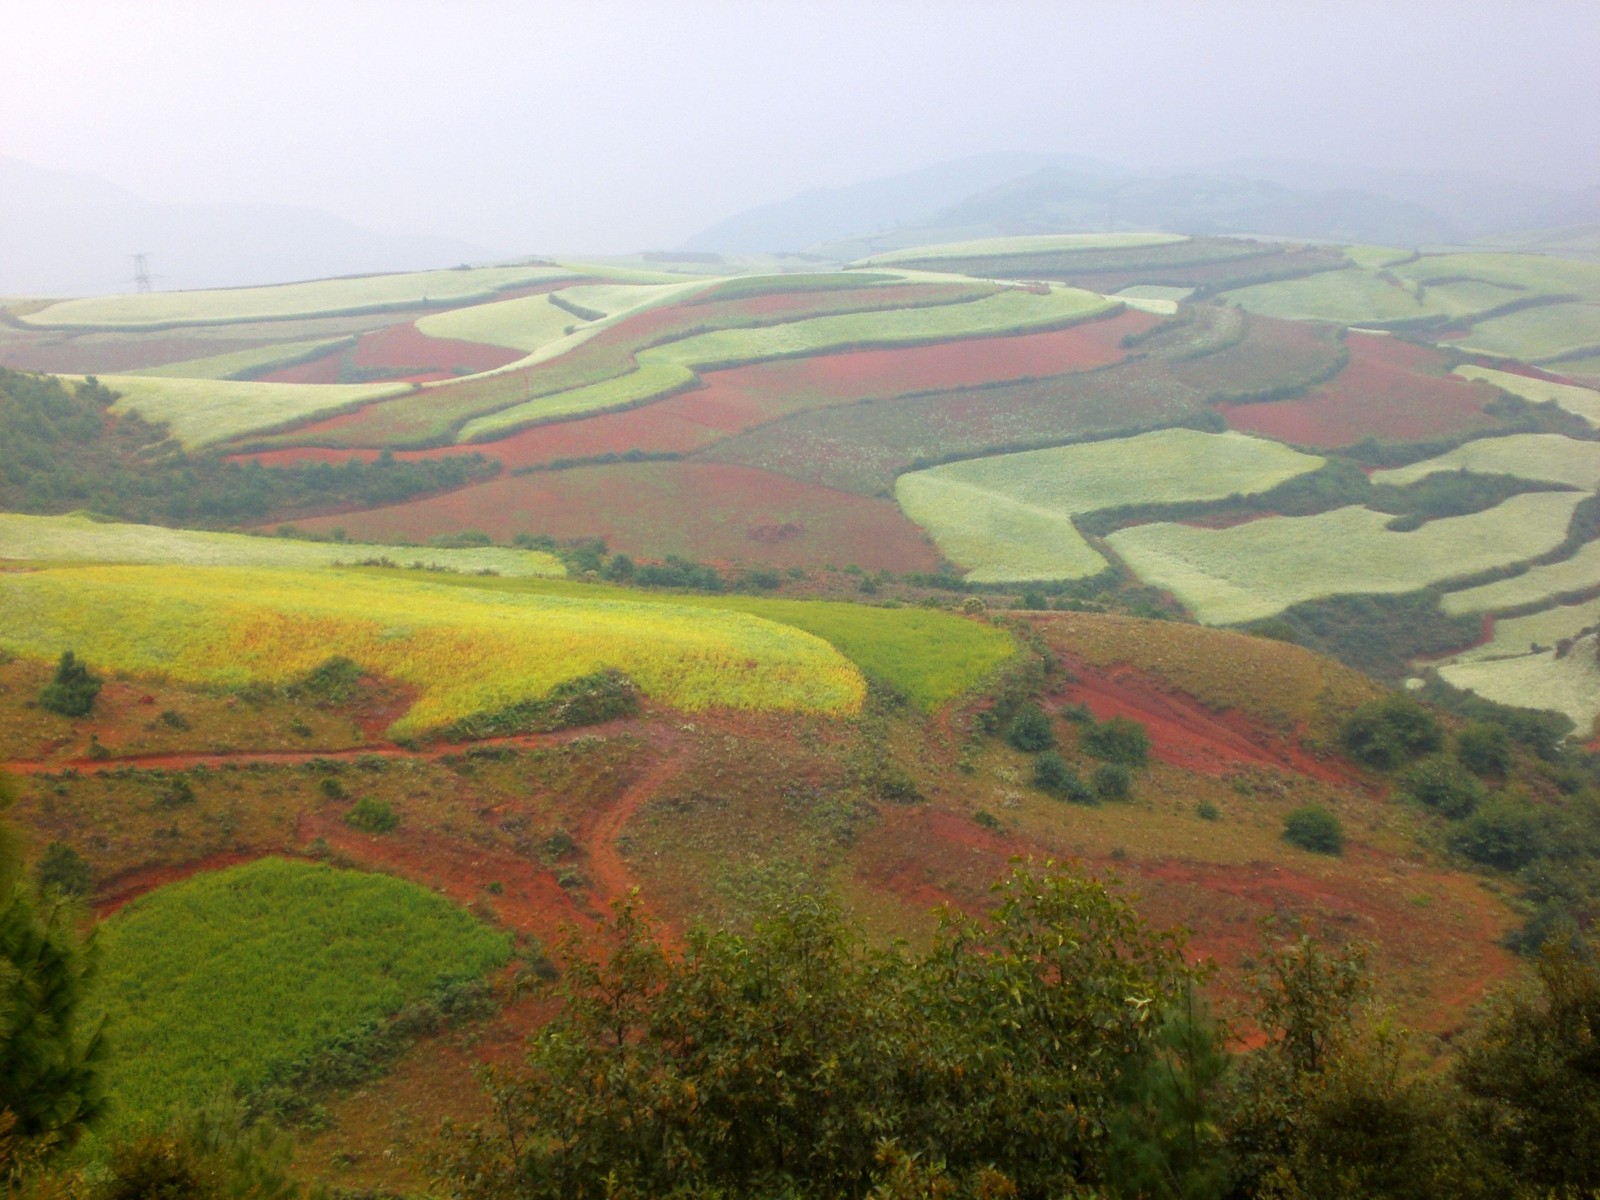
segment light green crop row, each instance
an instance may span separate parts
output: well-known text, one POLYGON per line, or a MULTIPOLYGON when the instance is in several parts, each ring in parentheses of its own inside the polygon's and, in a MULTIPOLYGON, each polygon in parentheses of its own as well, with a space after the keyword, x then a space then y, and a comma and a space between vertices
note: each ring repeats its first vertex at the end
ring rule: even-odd
POLYGON ((1560 711, 1573 720, 1579 737, 1587 739, 1600 712, 1600 664, 1594 635, 1581 639, 1568 654, 1558 658, 1554 650, 1489 661, 1466 662, 1440 667, 1439 674, 1452 686, 1471 691, 1487 699, 1510 706, 1560 711))
POLYGON ((385 1017, 447 978, 475 978, 509 959, 509 936, 494 931, 425 888, 384 875, 339 870, 323 865, 270 858, 168 885, 136 900, 99 928, 101 963, 89 1007, 104 1017, 109 1053, 103 1082, 113 1103, 108 1132, 132 1129, 181 1105, 201 1106, 219 1095, 264 1084, 273 1068, 313 1052, 367 1021, 385 1017))
POLYGON ((566 571, 558 558, 543 552, 497 547, 448 549, 351 543, 326 543, 98 521, 80 516, 34 516, 0 512, 0 559, 58 562, 89 562, 196 566, 313 567, 345 564, 384 558, 406 566, 419 563, 426 567, 461 572, 490 570, 511 577, 561 577, 566 571))
POLYGON ((1534 403, 1554 402, 1560 407, 1581 417, 1591 425, 1600 427, 1600 392, 1590 388, 1541 380, 1518 374, 1470 365, 1455 367, 1454 374, 1465 379, 1487 382, 1505 391, 1534 403))
POLYGON ((1155 232, 1109 232, 988 238, 913 247, 872 255, 852 265, 877 265, 926 259, 1028 255, 1052 252, 1154 246, 1190 240, 1186 235, 1155 232))
POLYGON ((580 323, 577 317, 551 303, 546 293, 527 296, 460 308, 426 316, 416 322, 417 329, 429 337, 464 340, 532 352, 561 339, 569 327, 580 323))
POLYGON ((980 581, 1016 581, 1084 577, 1105 568, 1105 560, 1088 545, 1072 523, 1073 515, 1128 505, 1220 499, 1235 493, 1255 494, 1322 465, 1326 461, 1270 441, 1235 433, 1212 434, 1177 428, 1127 438, 963 461, 899 476, 895 495, 905 513, 930 533, 948 559, 971 568, 969 578, 980 581))
POLYGON ((1580 547, 1571 558, 1555 563, 1532 567, 1520 574, 1477 587, 1447 593, 1440 604, 1446 612, 1453 614, 1500 611, 1537 603, 1556 597, 1600 586, 1600 542, 1589 542, 1580 547))
POLYGON ((509 288, 572 276, 562 268, 535 266, 426 271, 332 279, 264 287, 142 293, 69 299, 21 318, 24 323, 41 328, 102 327, 141 329, 309 317, 452 302, 467 303, 509 288))
POLYGON ((1600 347, 1600 303, 1565 303, 1522 309, 1475 324, 1468 334, 1453 343, 1463 350, 1516 359, 1532 363, 1548 362, 1600 347))
POLYGON ((1434 458, 1398 468, 1376 471, 1371 477, 1373 483, 1405 487, 1438 472, 1465 471, 1489 475, 1508 475, 1530 480, 1559 483, 1592 491, 1600 484, 1600 442, 1581 441, 1555 434, 1521 434, 1470 441, 1434 458))
POLYGON ((1600 626, 1600 605, 1592 602, 1556 607, 1521 617, 1496 619, 1493 640, 1452 656, 1453 663, 1476 662, 1518 657, 1554 648, 1557 642, 1575 638, 1600 626))
POLYGON ((347 337, 275 344, 129 371, 128 375, 213 380, 229 379, 248 372, 263 372, 312 358, 339 346, 353 344, 355 337, 347 337))
POLYGON ((1564 540, 1574 507, 1586 497, 1577 491, 1520 494, 1485 512, 1432 521, 1411 532, 1388 531, 1391 516, 1353 505, 1313 516, 1266 518, 1227 529, 1205 529, 1170 523, 1136 526, 1113 533, 1107 540, 1132 570, 1147 582, 1171 591, 1205 624, 1232 624, 1270 617, 1297 603, 1342 594, 1411 592, 1429 585, 1526 560, 1552 550, 1564 540))
POLYGON ((832 315, 769 326, 720 330, 691 337, 639 352, 637 371, 592 385, 540 397, 468 422, 457 437, 460 443, 489 440, 525 426, 563 417, 628 407, 688 386, 699 368, 815 354, 855 347, 904 345, 1057 327, 1111 310, 1116 304, 1096 294, 1076 289, 1054 289, 1043 295, 1010 287, 994 295, 966 303, 832 315))
MULTIPOLYGON (((172 436, 188 449, 220 444, 246 433, 263 431, 341 412, 372 401, 404 393, 412 387, 405 383, 322 385, 124 375, 99 376, 100 382, 121 396, 111 409, 117 413, 135 412, 149 422, 168 424, 172 436)), ((66 381, 81 382, 82 376, 62 376, 66 381)))
POLYGON ((1394 265, 1389 269, 1398 277, 1427 284, 1434 280, 1468 278, 1520 290, 1533 295, 1575 295, 1587 300, 1600 302, 1600 264, 1555 256, 1476 252, 1427 255, 1407 263, 1394 265))

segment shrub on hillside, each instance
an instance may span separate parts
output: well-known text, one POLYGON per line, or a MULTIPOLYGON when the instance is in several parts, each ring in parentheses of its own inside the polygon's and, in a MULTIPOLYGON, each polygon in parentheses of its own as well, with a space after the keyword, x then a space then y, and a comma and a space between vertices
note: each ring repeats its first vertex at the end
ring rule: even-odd
POLYGON ((1412 760, 1440 749, 1443 743, 1443 735, 1437 720, 1425 707, 1403 695, 1396 693, 1361 706, 1345 723, 1341 731, 1341 741, 1347 753, 1361 763, 1382 770, 1390 770, 1412 760))
POLYGON ((1035 753, 1051 749, 1055 746, 1056 740, 1049 718, 1039 707, 1030 704, 1020 710, 1009 725, 1006 735, 1007 742, 1016 749, 1029 753, 1035 753))
POLYGON ((40 893, 55 892, 70 896, 86 896, 92 889, 92 871, 86 860, 70 845, 57 841, 48 845, 35 869, 35 881, 40 893))
POLYGON ((379 834, 391 831, 399 825, 399 818, 387 801, 374 799, 367 797, 357 802, 345 816, 346 823, 359 830, 374 834, 379 834))
POLYGON ((1541 855, 1545 849, 1543 833, 1535 812, 1527 804, 1503 799, 1483 806, 1455 830, 1450 840, 1450 848, 1475 862, 1509 871, 1518 869, 1541 855))
POLYGON ((1512 757, 1510 738, 1504 727, 1484 722, 1474 722, 1461 731, 1456 742, 1456 758, 1467 770, 1480 777, 1499 777, 1504 775, 1511 765, 1512 757))
POLYGON ((1306 805, 1289 813, 1285 820, 1282 838, 1292 845, 1311 852, 1332 855, 1342 855, 1345 843, 1345 837, 1342 824, 1334 814, 1319 805, 1306 805))
POLYGON ((1098 803, 1098 798, 1093 788, 1086 784, 1056 751, 1049 750, 1040 754, 1035 761, 1035 785, 1054 797, 1078 804, 1091 805, 1098 803))
POLYGON ((1081 745, 1084 752, 1096 758, 1130 767, 1141 767, 1147 763, 1151 742, 1143 725, 1129 718, 1119 716, 1089 727, 1082 736, 1081 745))
POLYGON ((1452 820, 1458 820, 1469 817, 1483 799, 1485 789, 1476 777, 1441 754, 1418 761, 1403 773, 1399 782, 1400 790, 1410 798, 1452 820))
POLYGON ((38 703, 43 709, 68 717, 81 717, 89 714, 102 687, 102 680, 90 673, 86 665, 77 660, 73 651, 67 650, 62 655, 53 679, 40 693, 38 703))
POLYGON ((1094 791, 1099 798, 1106 800, 1124 800, 1131 794, 1133 776, 1130 768, 1119 763, 1101 763, 1092 773, 1091 780, 1094 791))

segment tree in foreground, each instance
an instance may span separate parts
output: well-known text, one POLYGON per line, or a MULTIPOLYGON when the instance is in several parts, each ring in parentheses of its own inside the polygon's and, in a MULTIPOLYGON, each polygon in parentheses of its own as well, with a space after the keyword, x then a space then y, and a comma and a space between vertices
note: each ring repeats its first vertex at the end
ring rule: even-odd
POLYGON ((804 894, 773 904, 748 934, 693 928, 680 953, 665 953, 634 899, 619 905, 609 931, 614 949, 601 960, 572 943, 561 984, 562 1013, 533 1040, 526 1071, 493 1080, 496 1122, 450 1133, 438 1166, 453 1192, 471 1200, 545 1196, 575 1198, 704 1194, 862 1197, 875 1185, 938 1178, 962 1192, 1068 1197, 1099 1181, 1122 1078, 1152 1046, 1164 1014, 1188 977, 1176 938, 1147 929, 1126 902, 1095 882, 1049 866, 1019 869, 998 886, 998 904, 985 921, 946 912, 931 950, 917 957, 903 946, 877 951, 847 930, 830 901, 804 894))
POLYGON ((63 716, 76 717, 88 716, 102 687, 102 680, 90 673, 86 665, 79 661, 72 650, 66 650, 62 655, 52 681, 41 690, 38 700, 40 707, 63 716))

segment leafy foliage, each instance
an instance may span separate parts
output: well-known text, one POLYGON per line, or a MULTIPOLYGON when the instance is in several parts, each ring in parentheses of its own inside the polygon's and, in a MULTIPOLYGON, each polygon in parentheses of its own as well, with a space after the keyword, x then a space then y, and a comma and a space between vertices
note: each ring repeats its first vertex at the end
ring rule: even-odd
POLYGON ((1291 811, 1285 818, 1282 838, 1291 844, 1311 852, 1338 856, 1343 853, 1345 838, 1342 824, 1336 816, 1321 806, 1307 805, 1291 811))
POLYGON ((1149 736, 1143 725, 1132 718, 1115 716, 1104 722, 1091 725, 1083 732, 1080 743, 1084 752, 1096 758, 1129 767, 1142 767, 1147 763, 1150 749, 1149 736))
POLYGON ((1052 796, 1075 803, 1089 805, 1098 803, 1099 797, 1095 789, 1084 782, 1078 774, 1057 751, 1050 750, 1039 754, 1035 761, 1034 781, 1037 786, 1052 796))
POLYGON ((1346 721, 1341 731, 1341 741, 1347 753, 1358 761, 1381 770, 1392 769, 1420 756, 1439 750, 1444 742, 1438 720, 1420 704, 1399 693, 1360 706, 1346 721))
POLYGON ((53 679, 40 693, 38 701, 40 706, 48 711, 72 718, 88 716, 102 687, 102 680, 90 673, 86 665, 78 661, 73 651, 68 650, 63 652, 53 679))
POLYGON ((1007 728, 1006 739, 1011 746, 1026 753, 1035 753, 1051 749, 1056 745, 1055 735, 1048 716, 1036 705, 1029 704, 1023 707, 1012 720, 1007 728))
POLYGON ((55 841, 48 844, 35 869, 35 883, 41 893, 55 892, 62 895, 80 897, 88 894, 92 886, 92 870, 79 852, 66 843, 55 841))
POLYGON ((1470 816, 1484 798, 1484 788, 1475 776, 1441 755, 1424 758, 1405 771, 1400 778, 1399 785, 1404 794, 1414 801, 1433 809, 1451 820, 1458 820, 1470 816))

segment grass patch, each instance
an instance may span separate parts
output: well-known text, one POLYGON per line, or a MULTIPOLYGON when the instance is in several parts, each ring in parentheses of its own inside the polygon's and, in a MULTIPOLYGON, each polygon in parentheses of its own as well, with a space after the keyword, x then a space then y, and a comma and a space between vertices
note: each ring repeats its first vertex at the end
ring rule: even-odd
POLYGON ((115 1105, 107 1133, 127 1128, 180 1105, 200 1105, 218 1093, 249 1090, 267 1081, 277 1065, 300 1058, 372 1018, 393 1013, 446 977, 476 976, 508 960, 509 937, 492 931, 426 889, 388 877, 269 858, 165 887, 136 901, 101 927, 102 964, 95 995, 112 1045, 104 1078, 115 1105))
POLYGON ((1600 427, 1600 391, 1591 388, 1559 383, 1474 365, 1463 365, 1455 368, 1452 374, 1465 379, 1486 382, 1535 404, 1554 403, 1563 409, 1580 417, 1590 425, 1600 427))
POLYGON ((1481 475, 1506 475, 1524 479, 1554 482, 1591 491, 1600 485, 1600 442, 1583 441, 1552 434, 1516 434, 1504 437, 1484 438, 1466 442, 1443 454, 1407 466, 1373 472, 1372 484, 1404 487, 1441 472, 1470 472, 1481 475))

